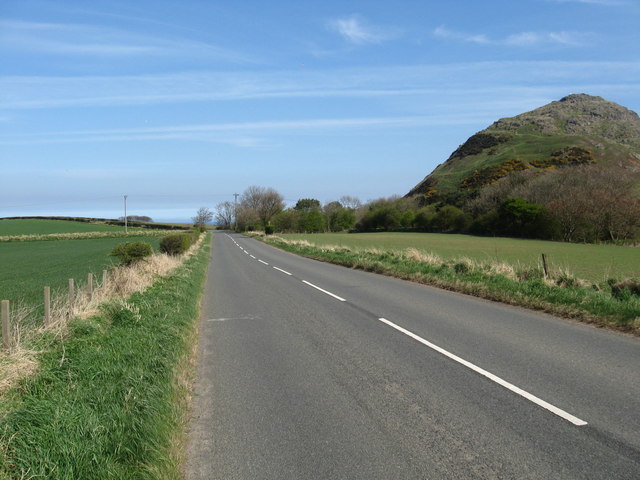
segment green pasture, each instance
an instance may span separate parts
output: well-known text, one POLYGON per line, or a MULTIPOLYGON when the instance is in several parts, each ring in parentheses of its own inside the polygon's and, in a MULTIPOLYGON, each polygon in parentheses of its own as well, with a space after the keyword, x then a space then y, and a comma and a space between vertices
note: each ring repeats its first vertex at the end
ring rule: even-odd
POLYGON ((542 252, 546 254, 550 268, 556 271, 562 269, 567 270, 577 277, 593 282, 601 282, 611 278, 623 279, 640 277, 640 248, 597 244, 576 244, 535 240, 492 237, 481 237, 453 234, 384 232, 348 234, 344 233, 310 234, 282 234, 282 238, 306 240, 318 245, 332 245, 350 248, 393 250, 412 248, 434 253, 444 259, 455 259, 464 257, 479 261, 490 261, 519 266, 532 266, 539 265, 542 252))
MULTIPOLYGON (((13 300, 23 300, 29 304, 41 302, 43 286, 49 286, 54 290, 67 288, 69 278, 85 281, 89 272, 96 274, 116 263, 117 259, 108 255, 116 244, 126 242, 127 238, 99 238, 90 239, 0 243, 0 299, 13 300)), ((148 242, 153 246, 154 250, 158 250, 160 237, 137 237, 131 240, 148 242)))
POLYGON ((124 227, 95 223, 88 223, 76 221, 41 219, 0 219, 0 236, 47 234, 66 233, 101 232, 108 231, 124 231, 124 227))

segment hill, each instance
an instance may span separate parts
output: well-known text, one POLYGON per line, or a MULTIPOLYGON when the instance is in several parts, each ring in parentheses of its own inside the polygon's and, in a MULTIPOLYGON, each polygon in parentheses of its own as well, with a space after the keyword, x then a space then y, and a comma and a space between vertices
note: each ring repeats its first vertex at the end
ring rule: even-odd
POLYGON ((407 197, 419 195, 438 196, 461 192, 471 192, 496 183, 513 171, 526 170, 543 172, 560 168, 593 163, 606 167, 627 169, 640 173, 640 117, 634 112, 622 106, 599 97, 585 94, 572 94, 534 110, 513 117, 500 119, 487 128, 472 136, 408 193, 407 197))

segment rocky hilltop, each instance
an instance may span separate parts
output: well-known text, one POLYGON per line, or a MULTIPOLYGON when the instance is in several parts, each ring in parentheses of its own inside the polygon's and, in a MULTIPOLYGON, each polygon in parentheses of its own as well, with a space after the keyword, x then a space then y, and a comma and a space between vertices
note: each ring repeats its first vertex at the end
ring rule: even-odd
POLYGON ((606 100, 601 97, 584 94, 572 94, 532 111, 514 117, 500 119, 485 131, 517 131, 527 127, 546 135, 557 135, 562 134, 596 136, 618 142, 640 147, 640 117, 634 112, 618 104, 606 100))
POLYGON ((582 94, 572 94, 534 110, 513 117, 500 119, 487 128, 475 134, 452 153, 450 157, 410 191, 406 196, 446 194, 462 190, 473 190, 498 181, 513 170, 536 169, 541 171, 588 163, 597 163, 640 171, 640 117, 634 112, 622 106, 597 96, 582 94))

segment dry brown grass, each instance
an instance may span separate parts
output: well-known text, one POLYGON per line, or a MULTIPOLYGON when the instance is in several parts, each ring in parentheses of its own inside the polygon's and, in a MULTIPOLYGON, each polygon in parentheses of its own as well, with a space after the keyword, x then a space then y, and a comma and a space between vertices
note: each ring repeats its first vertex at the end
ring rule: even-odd
POLYGON ((107 301, 118 299, 124 302, 131 294, 144 290, 160 277, 168 275, 198 249, 206 235, 201 235, 199 240, 182 256, 174 256, 158 253, 130 266, 117 266, 109 271, 106 282, 101 282, 96 285, 91 296, 86 288, 77 290, 74 301, 70 304, 66 292, 60 292, 56 295, 52 295, 51 320, 48 325, 42 325, 42 319, 33 318, 34 309, 20 304, 11 305, 12 339, 13 346, 9 352, 0 350, 0 399, 5 392, 19 380, 33 374, 37 368, 36 358, 38 351, 33 348, 34 341, 48 333, 52 339, 64 338, 69 322, 74 318, 85 318, 97 313, 100 305, 107 301))
POLYGON ((431 252, 427 252, 414 248, 408 248, 403 251, 404 257, 408 260, 415 262, 425 263, 435 265, 441 264, 442 260, 439 256, 431 252))
POLYGON ((278 236, 273 236, 271 237, 286 244, 302 246, 311 247, 317 247, 316 245, 306 240, 298 240, 288 239, 278 236))
POLYGON ((487 272, 491 274, 502 275, 508 278, 516 280, 517 278, 516 268, 509 264, 498 262, 491 262, 484 265, 487 265, 487 272))
POLYGON ((112 232, 108 231, 98 232, 86 232, 64 233, 42 234, 19 235, 5 236, 0 236, 0 242, 25 242, 32 241, 55 240, 85 239, 108 238, 119 238, 138 237, 143 236, 147 237, 154 236, 163 236, 174 233, 174 230, 153 230, 138 230, 129 232, 119 231, 112 232))

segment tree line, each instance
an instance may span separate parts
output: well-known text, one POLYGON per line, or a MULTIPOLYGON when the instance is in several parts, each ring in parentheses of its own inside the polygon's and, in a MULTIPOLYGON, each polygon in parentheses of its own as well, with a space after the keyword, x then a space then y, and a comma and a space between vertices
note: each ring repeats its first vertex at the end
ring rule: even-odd
POLYGON ((543 173, 532 171, 513 171, 505 178, 481 189, 469 191, 457 191, 451 194, 384 199, 369 203, 355 227, 362 231, 383 230, 407 230, 545 239, 572 242, 607 242, 622 243, 640 240, 640 173, 624 168, 615 169, 592 165, 549 170, 543 173))
POLYGON ((354 231, 415 231, 533 238, 574 242, 596 242, 605 241, 621 243, 640 240, 640 201, 638 197, 640 173, 627 170, 604 169, 594 164, 564 169, 551 170, 542 175, 532 171, 516 171, 496 183, 475 191, 459 191, 445 196, 427 195, 382 198, 363 203, 355 197, 345 196, 325 204, 314 198, 300 198, 294 206, 286 208, 282 195, 272 188, 253 186, 246 189, 237 203, 228 201, 216 205, 215 221, 220 226, 241 231, 262 230, 268 233, 304 233, 354 231))
POLYGON ((293 207, 286 208, 283 196, 272 188, 257 186, 250 186, 244 192, 237 203, 228 201, 219 203, 216 207, 215 219, 217 224, 223 228, 232 228, 240 231, 263 230, 270 233, 275 232, 288 233, 299 232, 303 233, 332 232, 350 230, 354 228, 356 223, 356 212, 361 207, 361 203, 356 197, 344 196, 338 201, 332 201, 322 205, 319 200, 311 198, 300 199, 293 207))

